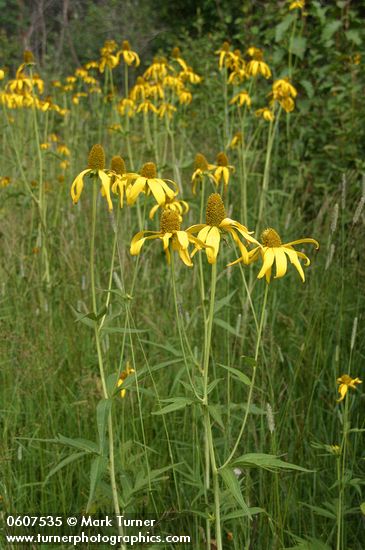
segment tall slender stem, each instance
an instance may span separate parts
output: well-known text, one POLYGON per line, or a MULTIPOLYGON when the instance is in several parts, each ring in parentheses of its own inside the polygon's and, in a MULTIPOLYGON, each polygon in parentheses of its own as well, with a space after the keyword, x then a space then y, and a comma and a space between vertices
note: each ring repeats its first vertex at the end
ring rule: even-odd
POLYGON ((269 285, 267 282, 265 289, 265 292, 262 307, 256 344, 255 353, 255 359, 253 368, 253 372, 249 391, 248 400, 246 406, 245 414, 242 425, 234 446, 228 458, 220 468, 221 469, 228 465, 234 456, 239 444, 245 428, 247 421, 253 393, 257 368, 257 362, 261 341, 266 308, 269 285))
MULTIPOLYGON (((95 242, 96 224, 97 202, 98 184, 97 177, 93 177, 92 222, 90 248, 90 274, 93 312, 96 317, 97 314, 97 307, 95 283, 95 242)), ((112 418, 112 411, 110 410, 108 418, 108 434, 109 460, 110 480, 115 514, 120 517, 120 510, 118 493, 115 470, 114 447, 113 425, 112 418)), ((101 348, 100 333, 96 318, 94 321, 94 329, 97 352, 100 376, 102 385, 103 399, 109 399, 106 382, 102 353, 101 348)), ((123 528, 121 525, 118 529, 119 534, 123 536, 123 528)), ((122 544, 120 549, 124 550, 127 548, 122 544)))

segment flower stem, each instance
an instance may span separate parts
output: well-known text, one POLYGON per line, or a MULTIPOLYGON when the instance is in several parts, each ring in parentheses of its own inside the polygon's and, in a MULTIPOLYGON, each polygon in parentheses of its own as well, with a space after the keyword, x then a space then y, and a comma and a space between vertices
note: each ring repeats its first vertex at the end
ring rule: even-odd
POLYGON ((245 428, 247 421, 253 393, 257 368, 257 362, 261 341, 266 308, 269 285, 270 284, 266 284, 264 297, 262 307, 257 338, 255 352, 255 358, 252 377, 249 391, 248 400, 246 406, 245 414, 242 425, 240 431, 233 448, 228 458, 220 468, 221 469, 228 465, 234 456, 239 444, 245 428))
MULTIPOLYGON (((90 273, 93 313, 97 317, 97 309, 94 268, 95 260, 95 244, 96 222, 97 200, 98 185, 97 178, 93 177, 93 182, 92 222, 90 252, 90 273)), ((115 471, 114 448, 113 426, 112 417, 112 411, 110 410, 108 418, 108 433, 109 455, 109 460, 110 480, 115 514, 119 517, 120 513, 119 501, 115 471)), ((103 399, 109 399, 106 382, 102 353, 101 348, 100 333, 96 318, 94 321, 94 329, 97 352, 100 376, 102 385, 103 399)), ((121 525, 118 529, 119 534, 123 536, 123 528, 121 525)), ((123 543, 121 546, 122 550, 127 549, 123 543)))
MULTIPOLYGON (((208 504, 208 494, 210 487, 210 467, 212 470, 214 495, 215 515, 215 522, 216 530, 215 534, 217 550, 222 550, 222 540, 220 520, 220 496, 219 489, 218 470, 216 466, 215 454, 210 420, 208 399, 209 367, 209 362, 213 321, 214 315, 215 297, 217 273, 217 264, 213 262, 211 273, 211 281, 210 300, 208 317, 205 321, 205 336, 203 362, 203 389, 204 387, 203 402, 204 434, 205 440, 204 444, 205 462, 205 473, 204 480, 206 504, 208 504)), ((211 542, 210 523, 208 518, 206 524, 206 535, 207 549, 211 549, 211 542)))

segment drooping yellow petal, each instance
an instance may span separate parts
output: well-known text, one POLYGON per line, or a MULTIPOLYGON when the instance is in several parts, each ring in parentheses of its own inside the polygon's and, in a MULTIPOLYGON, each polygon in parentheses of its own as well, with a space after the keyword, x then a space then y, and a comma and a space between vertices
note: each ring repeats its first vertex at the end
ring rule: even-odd
POLYGON ((84 176, 91 171, 90 169, 86 169, 79 174, 78 175, 73 182, 71 188, 71 196, 74 203, 75 204, 77 203, 79 199, 83 189, 84 184, 83 181, 84 176))
POLYGON ((107 201, 109 209, 109 211, 113 211, 113 205, 111 199, 110 193, 111 179, 103 170, 98 170, 98 175, 101 181, 103 192, 104 190, 104 195, 107 201))
POLYGON ((147 185, 148 187, 151 191, 157 203, 161 206, 163 205, 166 199, 166 198, 161 182, 163 181, 156 178, 152 178, 154 179, 148 179, 147 181, 147 185))
POLYGON ((160 236, 160 232, 148 231, 139 231, 132 239, 130 249, 130 254, 133 255, 138 255, 146 239, 157 238, 160 236), (146 233, 150 233, 149 237, 145 237, 146 233))
POLYGON ((303 282, 305 282, 305 277, 303 269, 298 259, 297 252, 288 248, 284 248, 285 252, 288 256, 291 262, 296 268, 300 275, 303 282))
POLYGON ((138 177, 132 185, 127 189, 126 193, 127 201, 128 205, 133 205, 139 195, 144 189, 147 181, 146 178, 142 177, 138 177))
POLYGON ((319 250, 319 243, 315 239, 309 238, 305 238, 303 239, 299 239, 285 244, 285 246, 294 245, 298 244, 307 243, 314 244, 317 250, 318 248, 319 250))
POLYGON ((259 279, 263 277, 271 268, 273 264, 275 257, 273 248, 265 247, 264 246, 263 259, 263 265, 257 277, 259 279))
POLYGON ((275 278, 279 278, 284 276, 287 270, 287 261, 284 249, 277 247, 279 248, 274 248, 275 259, 276 267, 276 273, 275 278))
MULTIPOLYGON (((209 263, 212 264, 216 262, 217 256, 219 251, 220 241, 220 232, 217 226, 211 226, 205 241, 208 246, 211 247, 206 249, 207 258, 209 263)), ((200 238, 199 236, 198 234, 198 238, 200 238)))
POLYGON ((184 249, 184 250, 188 248, 189 244, 188 234, 184 231, 183 231, 179 230, 181 231, 176 231, 176 236, 179 243, 182 249, 184 249))

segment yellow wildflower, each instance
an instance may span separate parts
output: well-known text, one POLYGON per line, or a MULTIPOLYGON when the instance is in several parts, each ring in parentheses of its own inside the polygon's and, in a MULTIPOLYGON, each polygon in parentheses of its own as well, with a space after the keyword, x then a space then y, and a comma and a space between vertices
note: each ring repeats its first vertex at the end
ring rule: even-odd
POLYGON ((170 120, 176 111, 177 110, 175 106, 169 103, 162 103, 158 109, 158 115, 160 118, 164 118, 162 117, 167 116, 170 120))
POLYGON ((122 56, 125 63, 129 66, 133 65, 134 64, 137 68, 140 64, 140 59, 137 53, 131 50, 130 44, 129 44, 128 40, 124 40, 122 44, 121 56, 122 56))
POLYGON ((90 150, 88 160, 88 168, 82 171, 74 180, 71 187, 71 196, 75 205, 77 203, 81 195, 84 185, 84 177, 88 174, 100 178, 102 193, 106 198, 110 212, 113 208, 110 194, 111 178, 105 170, 105 155, 103 147, 99 144, 95 144, 90 150))
POLYGON ((176 197, 170 198, 166 197, 166 201, 162 205, 158 204, 154 205, 151 209, 148 217, 152 220, 155 214, 159 208, 166 210, 171 210, 177 213, 179 216, 180 223, 182 221, 182 217, 189 211, 189 206, 187 202, 183 200, 177 199, 176 197))
POLYGON ((4 177, 0 177, 0 188, 4 188, 8 186, 11 182, 11 181, 10 177, 6 176, 2 176, 4 177))
POLYGON ((356 385, 360 384, 363 382, 357 377, 353 379, 348 374, 344 374, 344 375, 337 379, 337 384, 339 384, 339 386, 338 391, 341 397, 336 401, 338 402, 342 401, 345 397, 347 393, 349 388, 354 389, 356 389, 356 385))
POLYGON ((263 58, 263 54, 262 50, 251 46, 248 50, 248 54, 253 58, 247 63, 247 71, 248 75, 255 77, 259 74, 263 76, 267 79, 271 77, 271 71, 268 65, 264 62, 263 58))
POLYGON ((303 10, 305 6, 305 0, 295 0, 291 2, 289 6, 289 10, 299 9, 303 10))
POLYGON ((264 107, 255 111, 255 115, 258 117, 262 117, 265 120, 269 122, 273 121, 275 118, 275 116, 272 110, 268 107, 264 107))
POLYGON ((152 112, 156 114, 158 113, 158 111, 156 107, 150 100, 146 99, 138 105, 136 112, 138 113, 142 112, 145 113, 152 112))
POLYGON ((227 155, 223 152, 217 153, 216 161, 217 165, 214 173, 214 177, 217 187, 220 183, 222 179, 223 180, 225 191, 227 187, 229 182, 230 172, 235 168, 228 164, 228 160, 227 155))
POLYGON ((186 231, 180 229, 180 221, 178 213, 171 210, 164 210, 161 216, 160 227, 160 231, 140 231, 132 238, 130 250, 131 255, 138 255, 143 245, 146 240, 160 239, 163 243, 163 248, 165 252, 168 263, 170 263, 170 251, 169 246, 171 242, 173 252, 177 251, 181 260, 189 267, 193 266, 188 249, 190 242, 201 248, 206 246, 203 243, 186 231))
POLYGON ((133 117, 135 113, 136 109, 136 105, 132 98, 122 98, 118 104, 117 107, 119 113, 124 116, 126 113, 128 117, 133 117))
POLYGON ((180 90, 182 91, 178 91, 178 95, 179 103, 182 105, 188 105, 190 104, 192 100, 192 96, 191 92, 185 89, 180 90))
POLYGON ((125 175, 131 185, 126 189, 127 202, 129 205, 134 204, 141 192, 152 193, 157 203, 161 206, 166 201, 166 197, 172 199, 177 193, 177 185, 173 181, 165 179, 158 178, 156 166, 153 162, 148 162, 143 165, 139 174, 129 173, 125 175), (166 182, 170 183, 175 187, 175 191, 172 190, 166 182))
POLYGON ((126 168, 124 159, 119 156, 114 156, 111 161, 111 169, 112 173, 111 178, 111 189, 113 193, 119 195, 120 201, 120 207, 123 208, 123 202, 124 196, 126 189, 129 184, 128 179, 124 177, 126 173, 126 168))
POLYGON ((235 133, 230 143, 229 147, 233 149, 239 147, 237 146, 243 143, 243 136, 242 132, 239 131, 235 133))
POLYGON ((57 152, 62 155, 65 156, 70 156, 70 151, 68 147, 64 144, 59 144, 57 147, 57 152))
POLYGON ((106 66, 113 70, 119 63, 120 52, 114 53, 118 46, 114 40, 107 40, 104 45, 100 50, 101 57, 99 64, 99 69, 100 73, 104 72, 106 66))
MULTIPOLYGON (((130 365, 129 361, 127 361, 125 370, 122 371, 117 382, 117 387, 120 388, 123 384, 127 377, 136 372, 135 371, 134 369, 130 367, 130 365)), ((120 393, 121 398, 124 398, 126 394, 126 389, 121 388, 120 393)))
MULTIPOLYGON (((267 228, 261 235, 262 246, 257 247, 249 252, 249 263, 255 262, 260 255, 264 263, 258 275, 259 279, 266 277, 267 283, 270 283, 273 265, 275 262, 276 268, 276 274, 274 278, 281 278, 286 274, 287 268, 287 256, 298 272, 303 282, 305 281, 303 269, 298 258, 305 259, 305 266, 310 266, 310 259, 304 254, 296 250, 293 245, 305 243, 313 244, 318 249, 320 244, 315 240, 311 238, 306 238, 293 241, 283 244, 280 237, 276 231, 271 228, 267 228)), ((243 256, 228 265, 234 265, 240 262, 247 263, 247 257, 243 256)))
POLYGON ((194 165, 194 171, 191 178, 192 184, 192 191, 195 196, 196 192, 196 184, 202 182, 204 175, 208 176, 212 182, 216 184, 213 174, 211 173, 216 167, 215 165, 209 164, 205 156, 200 153, 197 153, 195 158, 194 165))
MULTIPOLYGON (((208 261, 211 265, 216 262, 220 246, 221 235, 222 231, 227 232, 231 235, 235 243, 239 248, 242 256, 248 263, 248 253, 246 248, 239 238, 238 234, 247 241, 261 246, 251 235, 247 228, 238 222, 227 217, 224 205, 221 196, 217 193, 210 195, 207 202, 206 215, 206 223, 194 225, 187 229, 187 233, 197 233, 197 238, 207 245, 206 252, 208 261)), ((202 247, 198 245, 194 251, 193 254, 202 247)))
POLYGON ((247 105, 247 107, 251 107, 251 98, 246 90, 243 90, 237 94, 231 99, 230 104, 237 104, 237 106, 242 107, 243 105, 247 105))

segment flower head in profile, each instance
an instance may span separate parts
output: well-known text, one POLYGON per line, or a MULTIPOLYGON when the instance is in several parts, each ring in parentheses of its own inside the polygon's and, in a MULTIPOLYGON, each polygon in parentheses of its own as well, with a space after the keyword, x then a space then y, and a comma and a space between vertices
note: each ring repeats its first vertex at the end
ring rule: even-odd
POLYGON ((123 177, 126 173, 126 169, 125 162, 123 158, 119 156, 113 156, 111 162, 111 173, 112 171, 111 180, 111 189, 114 194, 119 195, 120 203, 120 207, 123 208, 124 201, 124 197, 128 184, 128 180, 124 177, 123 177))
POLYGON ((77 203, 81 195, 84 185, 84 178, 87 174, 99 178, 101 182, 101 189, 102 195, 106 198, 110 212, 113 208, 110 194, 111 180, 109 173, 105 169, 105 155, 103 147, 99 144, 94 144, 90 151, 88 158, 88 168, 82 171, 74 180, 71 187, 71 196, 75 205, 77 203))
POLYGON ((217 186, 223 181, 224 186, 224 190, 226 190, 228 186, 230 176, 230 172, 234 170, 233 166, 228 164, 228 160, 227 155, 223 152, 217 153, 216 162, 217 166, 214 172, 214 178, 217 186))
MULTIPOLYGON (((207 259, 210 264, 216 263, 220 247, 222 233, 227 233, 231 235, 235 243, 239 248, 242 256, 248 263, 248 252, 245 246, 241 241, 239 237, 243 237, 247 241, 259 245, 259 244, 251 235, 247 228, 238 222, 227 217, 223 201, 218 192, 210 195, 207 202, 206 215, 206 223, 191 226, 187 231, 189 233, 197 233, 197 238, 208 246, 206 249, 207 259)), ((197 245, 195 251, 201 248, 197 245)))
POLYGON ((231 58, 233 56, 233 52, 231 51, 229 42, 228 41, 224 41, 220 49, 215 52, 219 57, 219 69, 222 69, 224 65, 225 66, 226 66, 227 60, 231 58))
POLYGON ((138 54, 132 50, 128 40, 124 40, 122 44, 122 48, 120 53, 125 63, 129 66, 133 65, 134 64, 137 68, 140 64, 140 60, 138 54))
POLYGON ((147 194, 152 193, 157 203, 161 205, 165 203, 166 199, 170 199, 174 198, 178 190, 176 183, 171 180, 163 179, 157 177, 157 169, 155 163, 151 162, 148 162, 143 165, 139 174, 129 173, 125 176, 130 184, 127 188, 126 192, 127 202, 129 205, 134 204, 141 192, 143 192, 147 194), (174 186, 176 190, 173 190, 169 187, 168 183, 174 186))
POLYGON ((104 73, 106 66, 110 68, 111 70, 115 68, 119 63, 120 52, 114 52, 117 48, 117 43, 113 40, 106 40, 103 46, 100 50, 100 54, 99 69, 100 73, 104 73))
POLYGON ((295 107, 294 99, 295 99, 297 95, 297 91, 293 85, 290 82, 288 77, 284 77, 286 78, 276 80, 273 84, 272 91, 269 95, 272 95, 271 106, 277 101, 286 112, 289 113, 293 111, 295 107))
POLYGON ((270 122, 272 122, 275 118, 274 112, 268 107, 263 107, 265 108, 261 108, 255 111, 255 115, 258 117, 262 117, 265 121, 270 122))
POLYGON ((290 11, 295 9, 299 9, 303 10, 305 6, 305 0, 294 0, 293 2, 292 0, 289 6, 289 9, 290 11))
POLYGON ((243 107, 241 106, 247 105, 247 107, 251 107, 251 98, 246 90, 243 90, 237 94, 231 99, 230 104, 237 104, 238 107, 243 107))
POLYGON ((167 196, 165 203, 161 205, 157 204, 152 207, 149 214, 149 218, 152 220, 155 214, 160 207, 163 210, 170 210, 176 212, 179 216, 180 223, 182 221, 183 217, 189 210, 189 206, 187 202, 179 199, 175 196, 170 200, 167 196))
POLYGON ((138 255, 143 245, 146 240, 161 239, 168 263, 170 263, 170 243, 173 251, 177 251, 184 264, 190 267, 193 265, 191 259, 188 249, 190 242, 201 248, 206 246, 195 237, 188 232, 180 229, 180 218, 177 212, 170 210, 163 210, 160 222, 160 231, 140 231, 132 238, 130 250, 131 255, 138 255))
POLYGON ((250 47, 248 50, 248 54, 252 59, 248 62, 247 67, 247 71, 248 75, 255 77, 260 74, 267 79, 271 77, 271 71, 268 65, 264 62, 263 57, 263 53, 261 49, 254 47, 250 47))
MULTIPOLYGON (((283 244, 279 235, 273 228, 268 228, 263 231, 261 237, 262 245, 252 250, 248 253, 249 259, 249 264, 261 257, 263 264, 258 276, 259 279, 266 277, 267 284, 271 281, 272 269, 275 262, 276 273, 274 278, 281 278, 287 273, 287 257, 297 270, 303 282, 305 281, 304 271, 299 259, 305 260, 305 266, 310 266, 310 259, 303 253, 295 250, 294 245, 305 243, 313 244, 318 250, 319 244, 315 239, 309 238, 300 239, 283 244)), ((247 259, 245 258, 240 258, 228 265, 234 265, 247 259)))
POLYGON ((337 379, 337 384, 339 384, 338 393, 339 391, 340 397, 337 401, 338 402, 342 401, 345 397, 347 393, 349 388, 354 389, 356 389, 356 385, 360 384, 363 382, 357 377, 353 379, 348 374, 344 374, 344 375, 337 379))
POLYGON ((117 387, 120 388, 120 398, 124 398, 126 394, 126 389, 122 387, 124 382, 131 374, 135 373, 134 369, 130 367, 130 363, 127 360, 126 367, 121 373, 118 379, 117 383, 117 387))
POLYGON ((192 191, 195 196, 196 194, 196 188, 197 184, 202 182, 204 175, 210 178, 212 182, 216 184, 216 182, 212 173, 212 172, 216 167, 215 165, 209 164, 205 156, 201 153, 197 153, 195 157, 194 166, 194 171, 191 178, 192 184, 192 191))
POLYGON ((235 149, 236 148, 243 143, 243 135, 241 131, 237 131, 232 138, 231 142, 230 142, 229 146, 231 149, 235 149))

